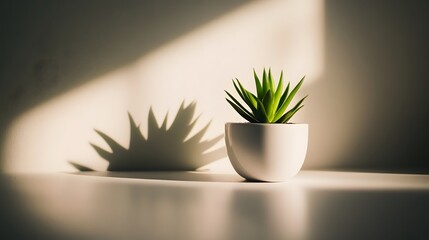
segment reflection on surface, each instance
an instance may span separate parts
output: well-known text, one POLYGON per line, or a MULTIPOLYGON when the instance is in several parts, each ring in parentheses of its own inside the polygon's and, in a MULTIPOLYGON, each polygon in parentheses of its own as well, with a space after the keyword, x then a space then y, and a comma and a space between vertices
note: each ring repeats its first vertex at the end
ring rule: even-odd
POLYGON ((229 212, 228 227, 225 231, 227 235, 224 239, 304 239, 305 237, 307 224, 306 213, 307 204, 306 193, 303 189, 285 186, 281 187, 273 186, 266 189, 262 188, 258 190, 250 189, 237 189, 233 192, 228 211, 229 212))
POLYGON ((18 239, 25 234, 36 239, 40 236, 46 239, 238 239, 383 239, 426 238, 429 219, 429 176, 423 176, 384 174, 361 174, 310 172, 302 172, 290 182, 278 183, 263 183, 234 181, 224 176, 218 176, 211 181, 176 181, 181 178, 177 175, 175 180, 162 180, 162 176, 150 179, 99 177, 71 174, 11 175, 2 178, 0 202, 2 209, 7 209, 6 214, 0 215, 2 226, 8 226, 2 234, 10 239, 18 239), (16 229, 26 229, 24 233, 16 229))

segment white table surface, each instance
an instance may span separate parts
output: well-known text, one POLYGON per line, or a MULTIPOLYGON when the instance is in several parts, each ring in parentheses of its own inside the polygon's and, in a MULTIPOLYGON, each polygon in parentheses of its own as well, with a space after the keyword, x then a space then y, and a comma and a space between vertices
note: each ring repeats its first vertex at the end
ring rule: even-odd
POLYGON ((212 239, 250 240, 257 239, 429 239, 429 175, 302 171, 294 179, 281 183, 244 182, 238 175, 206 172, 133 172, 129 173, 109 172, 21 174, 4 174, 0 176, 0 216, 0 239, 173 239, 177 240, 212 239))

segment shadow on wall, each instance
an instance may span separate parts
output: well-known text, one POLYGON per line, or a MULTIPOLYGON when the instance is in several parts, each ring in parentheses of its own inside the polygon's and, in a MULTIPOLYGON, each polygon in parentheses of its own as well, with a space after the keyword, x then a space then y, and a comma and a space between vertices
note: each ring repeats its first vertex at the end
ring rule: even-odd
POLYGON ((0 50, 2 54, 0 61, 0 130, 0 142, 3 146, 5 132, 16 117, 34 106, 77 87, 88 81, 138 59, 160 46, 248 2, 243 0, 215 2, 211 1, 123 1, 119 4, 115 1, 96 0, 92 1, 44 1, 22 3, 14 1, 1 1, 0 6, 0 50))
MULTIPOLYGON (((95 130, 106 142, 112 150, 111 153, 96 145, 90 144, 100 156, 109 162, 107 171, 155 171, 174 170, 178 171, 183 170, 195 170, 214 161, 226 157, 226 152, 224 147, 213 149, 216 144, 223 138, 223 134, 208 140, 202 141, 202 140, 210 125, 210 122, 195 134, 191 136, 191 133, 198 119, 194 117, 195 113, 196 103, 194 102, 186 106, 183 101, 170 127, 167 128, 167 121, 168 115, 166 115, 160 127, 151 108, 148 117, 148 133, 146 139, 142 134, 131 115, 129 113, 130 129, 130 137, 129 148, 127 149, 122 146, 106 134, 100 131, 95 130)), ((93 169, 74 162, 69 162, 76 168, 81 171, 90 171, 93 169)))

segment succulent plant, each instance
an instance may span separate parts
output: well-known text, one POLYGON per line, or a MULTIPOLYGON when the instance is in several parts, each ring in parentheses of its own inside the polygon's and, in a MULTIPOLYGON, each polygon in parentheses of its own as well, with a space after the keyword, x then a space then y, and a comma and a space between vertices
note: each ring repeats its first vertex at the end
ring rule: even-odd
MULTIPOLYGON (((225 157, 226 153, 224 147, 212 149, 223 138, 223 134, 207 140, 202 140, 209 127, 210 123, 206 124, 203 128, 193 135, 191 134, 198 119, 194 117, 196 107, 196 103, 194 102, 186 106, 182 103, 171 125, 167 128, 167 114, 164 118, 162 125, 159 127, 152 109, 150 109, 148 117, 148 136, 144 137, 132 116, 128 114, 130 125, 130 140, 128 149, 122 146, 106 134, 98 130, 95 130, 100 137, 107 143, 111 150, 110 152, 94 144, 90 144, 100 156, 109 162, 107 171, 137 171, 194 170, 214 161, 225 157)), ((75 168, 81 171, 91 171, 92 169, 74 162, 70 162, 75 168)))
POLYGON ((274 79, 271 73, 271 69, 268 70, 268 74, 264 68, 262 76, 262 83, 254 69, 254 79, 256 87, 256 94, 252 93, 245 88, 243 86, 238 79, 232 80, 235 89, 248 108, 245 107, 227 91, 225 91, 230 99, 226 98, 228 102, 243 118, 252 123, 289 123, 289 120, 305 105, 301 105, 307 96, 304 97, 296 103, 293 107, 286 111, 298 91, 304 82, 305 75, 291 91, 290 89, 290 81, 283 91, 283 71, 281 71, 280 77, 277 85, 275 84, 274 79))

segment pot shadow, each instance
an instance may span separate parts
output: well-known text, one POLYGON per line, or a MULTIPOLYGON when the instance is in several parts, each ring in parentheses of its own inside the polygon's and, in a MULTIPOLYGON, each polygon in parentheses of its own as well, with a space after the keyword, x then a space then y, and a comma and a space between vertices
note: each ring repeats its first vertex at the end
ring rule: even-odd
MULTIPOLYGON (((145 138, 130 113, 128 113, 130 125, 130 140, 128 149, 122 146, 112 138, 103 132, 98 130, 94 130, 106 141, 112 151, 110 152, 92 143, 90 144, 95 150, 104 160, 108 161, 107 171, 193 171, 212 162, 220 159, 226 157, 226 152, 225 147, 219 147, 212 150, 219 141, 224 138, 222 134, 210 139, 202 140, 210 125, 210 121, 194 135, 190 135, 200 117, 194 118, 196 106, 195 101, 186 106, 183 101, 170 127, 167 128, 167 123, 168 113, 164 118, 162 125, 159 127, 152 109, 149 110, 148 119, 148 134, 145 138)), ((93 171, 93 169, 75 162, 69 161, 78 171, 93 171)))

